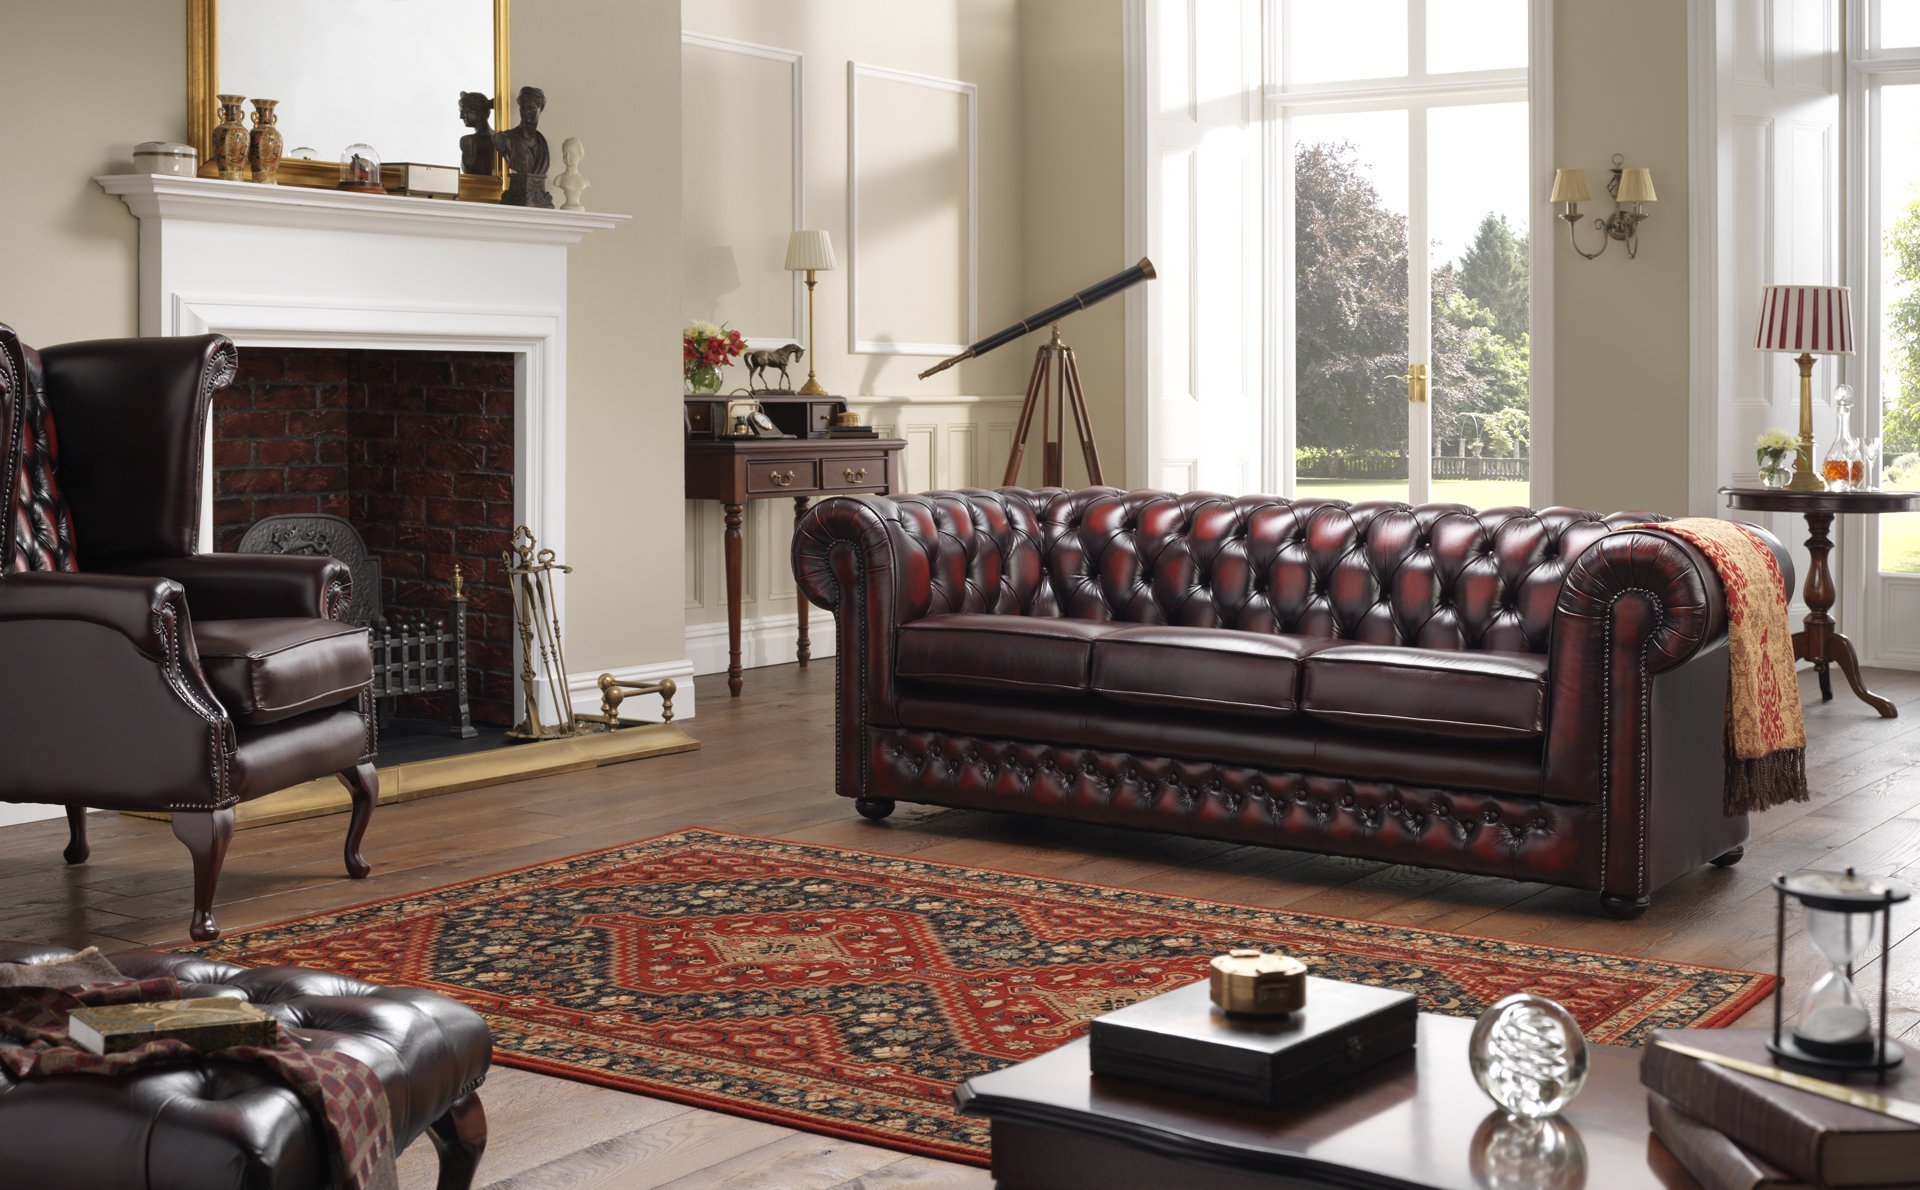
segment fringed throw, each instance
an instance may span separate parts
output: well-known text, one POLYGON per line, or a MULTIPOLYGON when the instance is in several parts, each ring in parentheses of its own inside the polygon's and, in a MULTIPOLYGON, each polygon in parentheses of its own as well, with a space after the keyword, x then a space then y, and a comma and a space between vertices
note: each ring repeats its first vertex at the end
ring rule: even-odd
POLYGON ((1685 518, 1649 526, 1681 537, 1706 555, 1721 581, 1727 605, 1730 682, 1725 723, 1726 745, 1725 814, 1733 816, 1809 799, 1805 768, 1806 739, 1784 583, 1776 556, 1757 535, 1737 523, 1711 518, 1685 518))

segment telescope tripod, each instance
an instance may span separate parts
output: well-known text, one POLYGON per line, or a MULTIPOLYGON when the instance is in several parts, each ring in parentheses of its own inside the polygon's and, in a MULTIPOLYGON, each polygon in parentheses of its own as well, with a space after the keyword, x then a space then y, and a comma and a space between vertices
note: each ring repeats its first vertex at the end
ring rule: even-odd
POLYGON ((1098 486, 1105 482, 1073 348, 1063 343, 1057 323, 1051 327, 1051 341, 1038 348, 1003 482, 1004 487, 1016 485, 1035 414, 1039 414, 1043 444, 1042 487, 1063 487, 1064 469, 1065 416, 1070 404, 1090 484, 1098 486))

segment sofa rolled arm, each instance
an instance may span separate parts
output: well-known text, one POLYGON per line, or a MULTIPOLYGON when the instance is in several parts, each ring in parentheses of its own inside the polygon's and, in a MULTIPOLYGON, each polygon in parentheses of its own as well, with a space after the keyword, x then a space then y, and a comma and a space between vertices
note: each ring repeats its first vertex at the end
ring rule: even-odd
POLYGON ((352 572, 345 562, 326 556, 219 553, 162 558, 126 558, 106 560, 96 569, 109 573, 171 579, 182 586, 195 615, 207 620, 227 619, 316 617, 338 621, 347 618, 352 594, 352 572))
MULTIPOLYGON (((1683 774, 1663 757, 1660 744, 1677 730, 1716 735, 1723 731, 1727 688, 1725 644, 1728 617, 1724 589, 1710 561, 1690 543, 1655 524, 1615 531, 1597 540, 1570 564, 1560 588, 1550 635, 1550 685, 1542 793, 1547 797, 1604 806, 1607 844, 1603 847, 1603 892, 1637 897, 1663 881, 1648 857, 1650 822, 1683 812, 1713 819, 1721 815, 1721 774, 1716 767, 1683 774), (1655 801, 1687 799, 1689 807, 1655 806, 1655 801)), ((1780 558, 1785 549, 1762 530, 1762 538, 1780 558)), ((1782 568, 1790 589, 1790 562, 1782 568)))

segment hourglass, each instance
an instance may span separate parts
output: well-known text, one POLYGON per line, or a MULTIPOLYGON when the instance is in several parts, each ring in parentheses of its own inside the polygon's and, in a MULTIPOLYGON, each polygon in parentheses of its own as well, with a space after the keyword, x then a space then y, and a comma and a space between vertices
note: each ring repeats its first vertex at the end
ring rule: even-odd
POLYGON ((1843 872, 1813 871, 1777 875, 1773 883, 1778 899, 1776 931, 1776 986, 1773 1037, 1768 1046, 1781 1065, 1831 1076, 1871 1072, 1881 1079, 1904 1059, 1902 1050, 1887 1043, 1887 954, 1891 939, 1891 907, 1910 898, 1908 886, 1885 878, 1860 876, 1850 867, 1843 872), (1820 951, 1830 969, 1813 981, 1801 1001, 1795 1024, 1783 1030, 1782 1011, 1785 992, 1783 965, 1787 898, 1798 900, 1806 911, 1806 935, 1820 951), (1853 982, 1854 966, 1872 944, 1874 932, 1878 913, 1882 959, 1877 1036, 1873 1015, 1853 982))

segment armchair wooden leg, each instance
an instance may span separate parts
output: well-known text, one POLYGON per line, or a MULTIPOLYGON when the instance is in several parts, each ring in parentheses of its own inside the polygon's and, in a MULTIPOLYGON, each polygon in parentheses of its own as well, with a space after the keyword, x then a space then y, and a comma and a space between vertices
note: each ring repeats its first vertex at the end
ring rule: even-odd
POLYGON ((86 807, 70 806, 66 808, 70 831, 70 841, 63 853, 66 862, 71 865, 83 864, 90 856, 90 846, 87 838, 86 807))
POLYGON ((173 832, 191 853, 194 871, 193 913, 190 922, 190 935, 194 941, 204 942, 218 939, 220 932, 211 910, 218 880, 234 827, 234 812, 230 807, 211 811, 175 811, 172 816, 173 832))
POLYGON ((439 1155, 440 1167, 437 1190, 470 1190, 487 1144, 487 1122, 478 1093, 472 1093, 455 1102, 446 1113, 430 1125, 429 1134, 439 1155))
POLYGON ((345 866, 350 879, 363 879, 372 869, 360 851, 378 796, 379 780, 376 768, 372 763, 365 763, 341 772, 338 776, 350 793, 352 804, 351 815, 344 850, 345 866))

